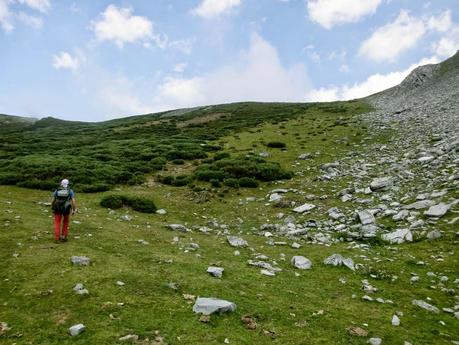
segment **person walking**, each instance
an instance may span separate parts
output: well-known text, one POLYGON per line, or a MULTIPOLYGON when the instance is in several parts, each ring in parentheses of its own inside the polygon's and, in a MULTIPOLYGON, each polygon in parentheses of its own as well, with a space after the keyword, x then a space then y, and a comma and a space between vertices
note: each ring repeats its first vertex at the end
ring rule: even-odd
POLYGON ((69 224, 70 213, 75 214, 77 211, 77 207, 75 198, 75 194, 73 190, 69 188, 69 179, 63 179, 60 183, 59 187, 55 190, 53 194, 52 209, 54 213, 54 223, 55 243, 58 243, 59 241, 66 242, 67 240, 69 224))

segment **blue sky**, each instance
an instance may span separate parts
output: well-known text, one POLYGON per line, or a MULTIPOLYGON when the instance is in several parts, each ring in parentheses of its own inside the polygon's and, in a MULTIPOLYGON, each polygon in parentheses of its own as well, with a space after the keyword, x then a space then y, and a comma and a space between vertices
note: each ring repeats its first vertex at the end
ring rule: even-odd
POLYGON ((362 97, 397 84, 417 65, 442 61, 459 50, 459 0, 152 0, 148 1, 38 0, 0 0, 0 113, 38 117, 51 116, 68 120, 101 121, 113 118, 193 106, 243 101, 324 101, 362 97))

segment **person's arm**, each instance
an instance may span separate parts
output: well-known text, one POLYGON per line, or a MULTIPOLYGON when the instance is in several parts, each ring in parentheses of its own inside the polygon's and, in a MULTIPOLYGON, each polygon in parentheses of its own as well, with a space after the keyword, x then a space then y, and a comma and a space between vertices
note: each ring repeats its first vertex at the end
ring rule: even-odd
POLYGON ((77 213, 78 210, 75 198, 72 198, 71 200, 72 208, 72 212, 73 214, 77 213))

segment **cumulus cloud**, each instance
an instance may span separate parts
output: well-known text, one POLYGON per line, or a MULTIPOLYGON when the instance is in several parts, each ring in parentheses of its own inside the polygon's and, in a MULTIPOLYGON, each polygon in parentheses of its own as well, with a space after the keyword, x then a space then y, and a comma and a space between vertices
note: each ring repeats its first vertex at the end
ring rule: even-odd
POLYGON ((350 85, 346 84, 341 86, 332 86, 325 88, 314 89, 306 94, 307 101, 324 101, 347 100, 364 97, 384 90, 399 84, 414 68, 426 64, 437 63, 440 61, 436 56, 423 59, 416 63, 401 71, 397 71, 386 74, 375 74, 370 76, 363 82, 350 85))
POLYGON ((23 12, 19 12, 17 16, 18 20, 35 29, 41 29, 43 25, 43 19, 40 17, 29 15, 23 12))
POLYGON ((31 8, 41 12, 44 13, 45 13, 50 9, 51 5, 49 0, 18 0, 19 3, 24 4, 31 8))
POLYGON ((80 67, 80 62, 78 58, 74 57, 73 57, 67 52, 63 51, 56 55, 53 55, 53 62, 52 64, 55 69, 63 69, 76 70, 80 67))
POLYGON ((432 30, 435 30, 441 32, 445 32, 449 30, 453 24, 451 16, 451 10, 447 10, 438 16, 433 16, 427 20, 427 27, 432 30))
POLYGON ((307 8, 310 19, 315 22, 328 29, 330 29, 334 26, 340 24, 353 22, 357 22, 364 17, 374 13, 382 1, 383 0, 364 0, 366 1, 358 0, 309 0, 307 3, 307 8))
POLYGON ((426 32, 426 26, 423 20, 409 15, 408 12, 402 10, 394 21, 379 28, 366 40, 362 43, 359 50, 359 54, 376 61, 395 61, 395 58, 404 51, 413 47, 426 32))
POLYGON ((227 13, 232 10, 232 9, 241 5, 242 0, 203 0, 197 7, 192 10, 192 14, 193 13, 201 17, 208 19, 215 18, 227 13))
POLYGON ((50 9, 51 5, 49 0, 0 0, 0 25, 2 29, 6 32, 10 32, 14 30, 15 22, 21 22, 35 29, 41 29, 43 25, 43 19, 40 17, 28 14, 21 11, 10 11, 9 5, 16 3, 27 6, 32 9, 38 11, 42 13, 46 13, 50 9))
MULTIPOLYGON (((419 17, 411 16, 407 11, 401 10, 397 18, 393 21, 379 28, 367 39, 360 45, 359 54, 360 55, 379 62, 384 61, 394 62, 400 54, 414 47, 426 33, 430 32, 449 33, 453 25, 451 15, 451 11, 447 10, 437 16, 425 17, 419 17)), ((438 43, 438 50, 450 50, 446 47, 454 43, 454 39, 446 38, 443 41, 438 43)))
POLYGON ((155 108, 160 110, 208 104, 214 104, 241 101, 303 101, 305 92, 309 89, 309 80, 304 66, 300 64, 289 67, 283 66, 280 60, 276 48, 257 34, 252 34, 249 49, 241 53, 241 57, 230 66, 223 67, 205 75, 188 78, 175 78, 171 77, 165 78, 154 101, 155 108))
POLYGON ((2 28, 5 32, 9 32, 13 30, 14 28, 11 18, 11 14, 9 10, 9 6, 8 6, 11 1, 9 0, 0 0, 0 24, 2 28))
POLYGON ((125 43, 144 42, 154 39, 152 22, 145 17, 132 15, 132 8, 119 8, 114 5, 109 5, 101 15, 100 19, 91 22, 91 26, 98 41, 113 41, 118 47, 122 48, 125 43))
POLYGON ((459 25, 457 25, 447 32, 445 36, 441 37, 439 41, 433 43, 432 46, 434 53, 439 56, 445 58, 449 57, 455 54, 459 49, 459 25))

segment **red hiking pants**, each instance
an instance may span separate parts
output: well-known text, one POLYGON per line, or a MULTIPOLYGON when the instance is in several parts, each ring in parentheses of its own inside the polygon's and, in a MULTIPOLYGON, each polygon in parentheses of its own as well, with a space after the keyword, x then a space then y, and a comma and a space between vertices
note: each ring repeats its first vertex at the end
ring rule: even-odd
POLYGON ((68 233, 69 218, 70 216, 69 215, 55 214, 54 215, 54 222, 55 240, 59 240, 62 234, 62 237, 67 237, 68 233), (63 217, 62 231, 61 233, 61 223, 63 217))

